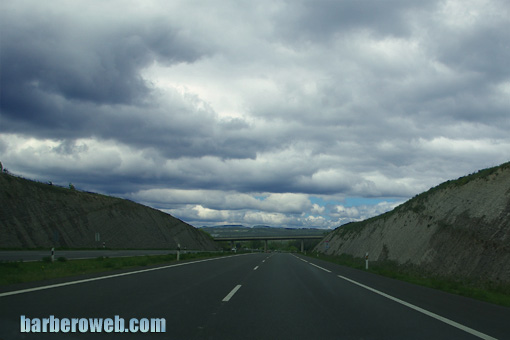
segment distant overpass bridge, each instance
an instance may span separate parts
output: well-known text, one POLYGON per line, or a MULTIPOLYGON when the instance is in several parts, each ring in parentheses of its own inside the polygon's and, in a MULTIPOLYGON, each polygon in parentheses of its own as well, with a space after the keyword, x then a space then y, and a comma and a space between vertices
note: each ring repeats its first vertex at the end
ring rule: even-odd
POLYGON ((286 236, 235 236, 221 237, 223 236, 213 237, 214 241, 230 241, 232 245, 236 241, 248 241, 259 240, 264 242, 264 251, 267 251, 267 242, 273 240, 301 240, 301 252, 304 252, 304 239, 322 239, 326 236, 317 235, 309 236, 301 236, 303 235, 297 236, 288 235, 286 236))

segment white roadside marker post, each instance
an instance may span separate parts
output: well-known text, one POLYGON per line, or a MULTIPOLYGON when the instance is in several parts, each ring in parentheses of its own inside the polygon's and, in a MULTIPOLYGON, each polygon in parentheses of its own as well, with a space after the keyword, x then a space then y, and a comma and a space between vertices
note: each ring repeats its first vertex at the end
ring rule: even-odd
POLYGON ((54 260, 54 247, 52 247, 51 252, 51 261, 53 264, 54 260))
POLYGON ((181 260, 180 259, 180 242, 177 246, 177 261, 181 260))
POLYGON ((365 269, 368 270, 368 259, 369 253, 367 252, 365 256, 365 269))

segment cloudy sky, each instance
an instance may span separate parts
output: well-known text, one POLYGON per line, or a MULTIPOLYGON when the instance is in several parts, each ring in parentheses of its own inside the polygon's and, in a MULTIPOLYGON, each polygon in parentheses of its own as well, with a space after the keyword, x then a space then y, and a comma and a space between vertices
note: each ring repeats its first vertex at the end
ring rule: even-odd
POLYGON ((67 185, 71 182, 79 189, 125 197, 169 213, 193 225, 233 224, 331 228, 382 213, 436 184, 510 161, 510 1, 494 0, 413 1, 409 0, 260 1, 43 1, 4 0, 0 2, 1 64, 0 160, 10 172, 33 179, 67 185))

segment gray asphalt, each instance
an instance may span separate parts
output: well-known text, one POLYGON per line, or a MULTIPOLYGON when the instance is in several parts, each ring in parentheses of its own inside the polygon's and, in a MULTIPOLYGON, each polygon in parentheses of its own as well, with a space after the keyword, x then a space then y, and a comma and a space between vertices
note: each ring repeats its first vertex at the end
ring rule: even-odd
POLYGON ((1 292, 14 291, 20 288, 38 287, 42 283, 7 287, 0 289, 0 339, 146 339, 398 339, 476 339, 480 338, 452 324, 460 325, 498 339, 510 339, 510 308, 501 307, 413 285, 314 259, 290 254, 262 254, 258 253, 188 263, 156 270, 5 296, 1 292), (117 315, 125 319, 136 318, 166 318, 166 334, 100 334, 89 333, 65 334, 23 334, 19 333, 21 316, 45 318, 53 315, 60 318, 112 318, 117 315), (409 307, 417 307, 444 318, 442 321, 409 307), (356 284, 357 282, 388 295, 384 296, 356 284), (407 306, 388 298, 393 297, 406 302, 407 306), (227 296, 238 286, 238 290, 226 301, 227 296))

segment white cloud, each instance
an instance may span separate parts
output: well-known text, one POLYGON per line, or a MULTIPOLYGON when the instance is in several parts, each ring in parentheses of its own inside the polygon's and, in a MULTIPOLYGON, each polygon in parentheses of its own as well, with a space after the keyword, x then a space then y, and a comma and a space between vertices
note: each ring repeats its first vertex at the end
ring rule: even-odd
POLYGON ((331 217, 337 220, 341 224, 352 221, 358 221, 362 220, 384 213, 393 209, 397 206, 404 202, 401 201, 393 202, 384 201, 373 205, 345 206, 343 205, 337 205, 333 208, 331 213, 331 217))
POLYGON ((2 35, 1 64, 5 66, 0 77, 2 92, 0 120, 0 153, 4 167, 32 178, 75 183, 78 187, 127 197, 169 211, 183 219, 200 223, 244 223, 328 226, 373 215, 440 182, 510 160, 510 127, 508 97, 510 92, 509 43, 510 8, 505 1, 412 1, 383 3, 371 0, 368 5, 356 2, 265 1, 232 3, 146 1, 122 7, 118 1, 104 1, 99 5, 85 1, 40 3, 30 0, 0 3, 0 28, 2 35), (388 202, 389 206, 369 205, 341 206, 342 199, 354 196, 388 202), (312 196, 336 203, 317 204, 312 196))

